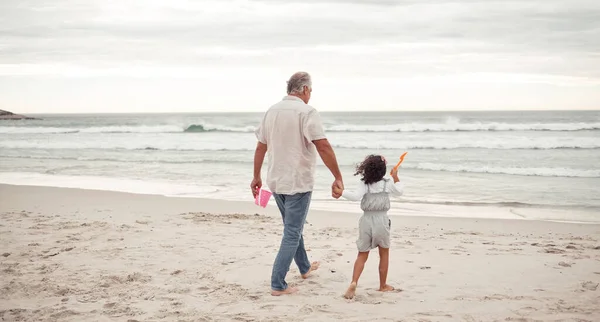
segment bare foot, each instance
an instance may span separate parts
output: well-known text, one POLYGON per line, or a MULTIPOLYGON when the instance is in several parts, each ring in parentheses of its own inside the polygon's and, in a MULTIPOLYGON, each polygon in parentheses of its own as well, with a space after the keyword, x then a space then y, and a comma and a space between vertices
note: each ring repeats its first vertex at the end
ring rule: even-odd
POLYGON ((383 287, 379 287, 381 288, 377 291, 385 292, 388 292, 396 290, 395 289, 395 288, 387 284, 383 287))
POLYGON ((353 284, 352 282, 344 295, 344 298, 349 299, 350 299, 354 298, 357 286, 357 284, 353 282, 353 284))
POLYGON ((271 293, 272 296, 276 296, 287 295, 292 294, 298 292, 298 289, 295 287, 288 287, 288 288, 282 291, 272 290, 271 293))
POLYGON ((308 278, 311 273, 312 272, 318 269, 320 265, 320 262, 316 261, 312 263, 311 262, 311 266, 308 272, 300 276, 304 279, 308 278))

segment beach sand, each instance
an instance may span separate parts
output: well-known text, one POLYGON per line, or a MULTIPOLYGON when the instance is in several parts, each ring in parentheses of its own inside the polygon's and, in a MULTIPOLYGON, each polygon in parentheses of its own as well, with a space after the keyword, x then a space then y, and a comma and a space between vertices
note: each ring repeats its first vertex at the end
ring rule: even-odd
POLYGON ((305 237, 310 259, 321 261, 321 268, 304 281, 293 263, 287 281, 299 287, 299 294, 272 298, 269 286, 271 268, 281 237, 282 225, 276 207, 260 208, 251 203, 185 198, 175 198, 86 190, 0 185, 0 321, 399 321, 600 321, 600 225, 591 225, 515 220, 498 220, 400 216, 392 218, 392 243, 389 283, 403 291, 390 293, 378 293, 377 252, 373 251, 360 281, 356 299, 346 300, 342 296, 349 283, 356 254, 355 244, 358 216, 354 214, 310 211, 305 229, 305 237))

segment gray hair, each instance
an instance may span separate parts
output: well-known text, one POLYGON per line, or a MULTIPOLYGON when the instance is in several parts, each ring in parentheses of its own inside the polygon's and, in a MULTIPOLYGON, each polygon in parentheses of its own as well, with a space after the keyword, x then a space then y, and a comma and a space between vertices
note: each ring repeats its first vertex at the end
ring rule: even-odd
POLYGON ((312 82, 311 77, 308 73, 304 72, 298 72, 291 76, 287 83, 287 94, 299 93, 297 94, 302 93, 305 86, 310 89, 312 86, 312 82))

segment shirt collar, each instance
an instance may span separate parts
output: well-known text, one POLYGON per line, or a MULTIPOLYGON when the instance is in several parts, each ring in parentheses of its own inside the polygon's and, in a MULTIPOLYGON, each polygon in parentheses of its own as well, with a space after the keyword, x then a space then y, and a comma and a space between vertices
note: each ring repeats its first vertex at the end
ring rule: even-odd
POLYGON ((299 97, 290 95, 288 95, 284 97, 283 100, 293 100, 303 102, 299 97))

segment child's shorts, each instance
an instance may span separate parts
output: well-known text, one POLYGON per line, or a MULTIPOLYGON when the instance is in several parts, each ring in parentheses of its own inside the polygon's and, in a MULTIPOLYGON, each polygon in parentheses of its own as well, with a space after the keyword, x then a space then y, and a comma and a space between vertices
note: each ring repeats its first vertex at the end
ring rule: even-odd
POLYGON ((386 212, 365 212, 359 221, 359 236, 356 243, 359 252, 367 252, 376 247, 390 248, 390 237, 391 221, 386 212))

